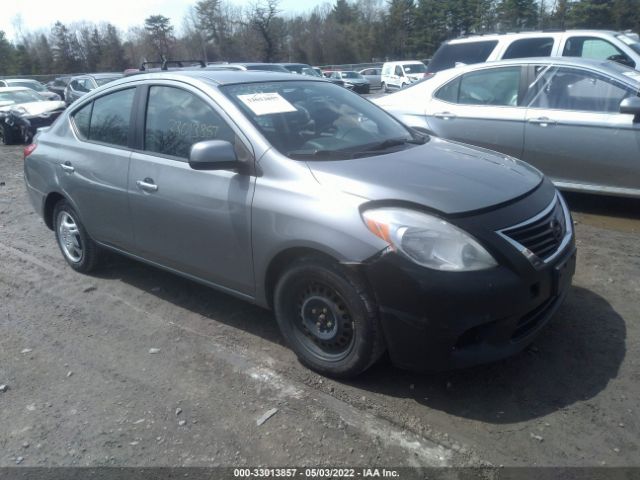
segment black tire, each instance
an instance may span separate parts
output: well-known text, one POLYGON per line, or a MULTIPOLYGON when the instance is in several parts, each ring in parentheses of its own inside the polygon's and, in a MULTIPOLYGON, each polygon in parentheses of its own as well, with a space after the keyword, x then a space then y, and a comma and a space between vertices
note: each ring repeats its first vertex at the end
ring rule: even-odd
POLYGON ((56 240, 64 258, 73 269, 81 273, 88 273, 95 269, 98 263, 100 252, 99 248, 87 233, 76 212, 69 202, 62 200, 55 205, 53 216, 53 223, 56 240))
POLYGON ((324 375, 342 378, 353 377, 363 372, 379 359, 385 350, 385 344, 373 296, 369 294, 366 284, 356 275, 332 261, 317 257, 307 257, 298 260, 289 267, 280 278, 275 289, 274 306, 276 316, 281 332, 302 363, 312 369, 324 375))
POLYGON ((9 127, 5 125, 0 125, 0 145, 12 145, 14 142, 12 129, 9 127))

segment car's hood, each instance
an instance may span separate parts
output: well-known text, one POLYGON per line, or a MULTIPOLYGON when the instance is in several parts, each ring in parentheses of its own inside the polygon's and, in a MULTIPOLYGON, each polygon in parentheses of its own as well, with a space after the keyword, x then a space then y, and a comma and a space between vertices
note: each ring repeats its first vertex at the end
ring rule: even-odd
POLYGON ((37 102, 33 102, 9 105, 0 108, 0 111, 4 111, 7 112, 16 109, 26 109, 26 115, 31 116, 41 115, 46 113, 65 108, 65 102, 61 101, 39 101, 37 102))
POLYGON ((356 84, 364 84, 369 82, 365 79, 342 79, 346 82, 356 84))
POLYGON ((524 162, 486 150, 432 138, 427 144, 388 154, 341 161, 308 161, 309 167, 319 183, 370 200, 401 200, 423 205, 447 214, 454 214, 486 208, 509 201, 525 194, 538 186, 543 178, 541 173, 524 162))

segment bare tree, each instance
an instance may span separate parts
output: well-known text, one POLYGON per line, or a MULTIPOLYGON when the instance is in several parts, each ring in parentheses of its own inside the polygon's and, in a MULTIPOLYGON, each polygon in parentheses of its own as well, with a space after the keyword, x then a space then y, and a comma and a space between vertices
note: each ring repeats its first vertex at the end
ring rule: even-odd
POLYGON ((254 4, 249 8, 248 21, 249 25, 257 31, 263 40, 264 45, 263 60, 266 62, 272 62, 276 59, 281 41, 284 35, 284 21, 278 16, 279 12, 279 0, 265 0, 261 3, 254 4))

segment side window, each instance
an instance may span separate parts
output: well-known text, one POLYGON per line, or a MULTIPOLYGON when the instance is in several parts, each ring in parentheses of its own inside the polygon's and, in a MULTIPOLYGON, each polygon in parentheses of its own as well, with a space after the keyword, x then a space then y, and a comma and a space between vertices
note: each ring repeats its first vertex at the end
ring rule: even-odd
POLYGON ((442 87, 436 92, 435 97, 443 101, 451 103, 458 103, 458 98, 460 83, 460 77, 459 77, 451 81, 442 87))
POLYGON ((601 60, 616 60, 614 61, 626 60, 635 66, 635 63, 630 59, 620 50, 608 41, 599 38, 591 37, 572 37, 567 40, 563 52, 563 56, 580 57, 601 60))
POLYGON ((192 145, 200 141, 218 139, 228 141, 235 144, 235 134, 225 121, 203 100, 191 93, 175 87, 153 86, 149 90, 145 127, 145 150, 187 159, 192 145))
POLYGON ((554 39, 551 37, 544 37, 542 38, 527 38, 514 41, 510 44, 502 58, 505 59, 509 59, 533 57, 546 57, 551 55, 554 43, 554 39))
POLYGON ((530 103, 530 108, 543 108, 606 113, 618 113, 621 100, 636 93, 594 72, 568 68, 557 68, 545 72, 537 82, 537 93, 530 103))
POLYGON ((90 125, 91 113, 93 105, 93 101, 76 112, 73 116, 73 121, 79 134, 81 138, 85 139, 89 139, 89 129, 90 125))
POLYGON ((458 103, 462 104, 477 105, 517 106, 520 83, 520 67, 508 67, 506 68, 497 68, 468 73, 462 77, 460 84, 458 103))
POLYGON ((396 66, 395 69, 395 75, 398 76, 403 76, 403 72, 401 67, 400 66, 396 66))
POLYGON ((127 146, 131 111, 133 103, 135 89, 131 88, 106 95, 97 99, 93 103, 93 110, 91 116, 89 131, 89 140, 121 146, 127 146))

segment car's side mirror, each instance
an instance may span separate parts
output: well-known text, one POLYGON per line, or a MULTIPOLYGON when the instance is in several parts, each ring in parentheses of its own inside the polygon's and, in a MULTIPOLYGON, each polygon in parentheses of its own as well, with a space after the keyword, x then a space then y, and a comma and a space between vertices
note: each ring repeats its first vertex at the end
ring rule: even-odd
POLYGON ((192 145, 189 157, 189 164, 193 170, 226 170, 237 169, 240 165, 234 147, 230 142, 221 140, 205 140, 192 145))
POLYGON ((636 66, 634 61, 632 60, 627 56, 623 54, 616 54, 608 57, 607 60, 613 61, 626 66, 633 68, 636 66))
POLYGON ((640 123, 640 97, 628 97, 622 100, 619 109, 620 113, 630 114, 634 115, 634 123, 640 123))

